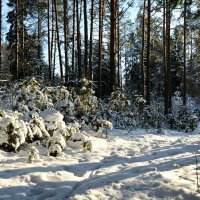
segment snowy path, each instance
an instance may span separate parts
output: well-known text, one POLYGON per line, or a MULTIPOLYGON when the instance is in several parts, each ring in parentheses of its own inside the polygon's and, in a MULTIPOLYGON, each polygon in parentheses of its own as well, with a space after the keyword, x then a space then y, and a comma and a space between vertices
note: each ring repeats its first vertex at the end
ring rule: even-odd
POLYGON ((128 135, 124 131, 114 130, 109 140, 97 138, 92 138, 94 149, 92 153, 85 152, 68 148, 62 157, 49 157, 45 156, 45 149, 39 145, 41 161, 30 164, 26 162, 29 152, 21 151, 17 154, 0 151, 0 199, 5 200, 13 199, 18 200, 28 199, 33 200, 54 199, 63 200, 61 199, 80 200, 88 199, 95 200, 108 200, 119 199, 123 200, 168 199, 200 199, 200 195, 197 192, 196 181, 195 160, 194 151, 200 149, 200 135, 187 135, 183 133, 174 132, 170 132, 165 135, 145 134, 143 130, 135 131, 128 135))

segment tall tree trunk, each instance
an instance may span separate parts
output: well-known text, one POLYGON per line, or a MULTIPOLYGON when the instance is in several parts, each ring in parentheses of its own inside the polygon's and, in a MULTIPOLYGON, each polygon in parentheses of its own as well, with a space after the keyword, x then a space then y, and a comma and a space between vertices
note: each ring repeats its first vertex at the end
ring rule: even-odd
POLYGON ((18 28, 18 14, 19 4, 18 0, 16 0, 16 50, 15 54, 16 64, 16 74, 14 74, 14 78, 18 79, 19 75, 19 35, 18 31, 19 33, 18 28))
POLYGON ((93 72, 92 66, 93 64, 93 29, 94 13, 94 0, 91 0, 91 16, 90 31, 90 46, 89 61, 89 81, 90 79, 92 82, 93 77, 92 79, 93 74, 92 76, 93 72))
MULTIPOLYGON (((48 11, 47 15, 48 31, 47 29, 48 35, 48 59, 49 71, 48 69, 49 77, 49 81, 51 81, 51 78, 52 74, 51 76, 52 72, 51 74, 52 68, 52 55, 51 51, 52 51, 51 47, 50 32, 50 0, 48 0, 47 3, 47 13, 48 11)), ((52 12, 53 14, 53 9, 52 12)), ((53 33, 53 28, 52 31, 53 33)))
POLYGON ((116 0, 116 9, 117 25, 117 30, 116 34, 117 40, 117 51, 116 49, 117 55, 117 63, 118 71, 117 69, 118 74, 117 78, 118 77, 117 81, 118 79, 118 86, 120 89, 120 24, 119 9, 119 0, 116 0))
MULTIPOLYGON (((53 61, 53 81, 55 84, 55 76, 56 62, 56 50, 57 52, 56 46, 57 48, 56 43, 57 43, 56 40, 57 42, 56 36, 55 34, 54 41, 51 42, 54 43, 54 48, 53 61)), ((53 49, 52 50, 53 52, 53 49)))
POLYGON ((167 80, 167 73, 166 58, 166 0, 163 0, 163 64, 164 80, 164 108, 165 116, 168 112, 168 93, 167 89, 168 85, 167 80))
POLYGON ((116 38, 115 31, 116 33, 116 15, 115 17, 116 11, 116 0, 111 0, 110 3, 110 92, 113 92, 116 85, 116 54, 115 50, 116 38))
POLYGON ((170 40, 170 35, 171 19, 171 5, 170 0, 167 0, 166 3, 166 60, 167 76, 167 88, 166 86, 167 94, 167 115, 170 111, 171 113, 171 61, 170 40))
POLYGON ((2 0, 0 0, 0 72, 2 69, 2 0))
MULTIPOLYGON (((81 54, 81 40, 80 27, 80 23, 79 8, 79 2, 80 1, 76 0, 76 13, 77 17, 76 15, 77 23, 77 43, 78 59, 78 79, 79 81, 82 77, 82 69, 81 54)), ((80 7, 81 9, 81 6, 80 7)), ((81 16, 81 13, 80 14, 81 16)))
POLYGON ((61 51, 60 42, 60 37, 59 33, 58 18, 57 7, 56 0, 54 0, 55 18, 56 16, 56 26, 57 38, 57 42, 59 57, 60 71, 61 80, 61 84, 63 84, 63 74, 62 59, 61 51))
POLYGON ((99 59, 98 66, 98 97, 100 98, 102 94, 101 82, 102 76, 102 50, 103 34, 103 19, 104 11, 103 13, 104 7, 104 0, 100 0, 99 3, 99 50, 98 55, 99 59))
POLYGON ((22 14, 21 24, 22 28, 22 41, 21 39, 22 43, 22 60, 21 65, 22 63, 23 78, 25 78, 25 73, 26 63, 26 59, 27 59, 25 55, 25 36, 24 38, 25 33, 23 32, 25 32, 24 28, 25 30, 24 23, 24 2, 21 3, 23 4, 22 7, 23 5, 22 14))
POLYGON ((68 63, 68 33, 69 35, 68 26, 69 21, 68 16, 68 0, 63 0, 63 4, 64 16, 64 40, 65 56, 65 82, 68 82, 69 80, 70 68, 69 70, 68 63))
POLYGON ((141 94, 144 98, 145 96, 145 77, 144 62, 144 53, 145 37, 145 16, 146 4, 146 0, 144 0, 143 9, 142 24, 142 43, 141 58, 141 75, 142 79, 141 90, 141 94))
POLYGON ((53 50, 55 41, 54 36, 55 38, 54 33, 54 5, 53 2, 51 6, 52 6, 51 10, 52 8, 52 12, 51 19, 52 19, 51 24, 51 31, 52 29, 51 34, 51 39, 49 39, 50 43, 50 56, 51 70, 51 75, 52 73, 53 68, 52 70, 53 64, 52 66, 53 60, 53 50))
POLYGON ((75 80, 75 37, 76 21, 76 2, 78 1, 74 0, 73 3, 73 28, 72 43, 72 80, 75 80))
POLYGON ((184 55, 183 54, 184 59, 184 63, 183 76, 183 105, 186 105, 187 104, 186 91, 186 44, 187 46, 186 40, 187 34, 186 36, 187 26, 187 15, 186 17, 187 9, 186 0, 184 2, 184 28, 183 26, 184 30, 184 47, 183 51, 184 55))
POLYGON ((191 36, 190 41, 190 66, 192 70, 194 70, 193 65, 193 33, 191 28, 190 30, 191 34, 190 32, 191 36))
POLYGON ((87 16, 87 0, 84 0, 84 38, 85 42, 84 40, 85 45, 85 49, 84 60, 85 76, 86 78, 88 75, 88 31, 87 16))
POLYGON ((37 45, 38 50, 37 55, 38 53, 38 59, 40 66, 39 73, 41 76, 42 72, 41 58, 42 48, 42 43, 41 45, 42 39, 41 40, 42 36, 42 29, 41 31, 42 27, 41 24, 41 20, 40 5, 40 0, 38 0, 38 47, 37 45))
POLYGON ((150 105, 150 44, 151 40, 150 42, 151 26, 151 0, 148 0, 148 15, 147 30, 147 52, 146 65, 146 69, 147 73, 146 71, 147 76, 146 83, 146 100, 148 105, 150 105))

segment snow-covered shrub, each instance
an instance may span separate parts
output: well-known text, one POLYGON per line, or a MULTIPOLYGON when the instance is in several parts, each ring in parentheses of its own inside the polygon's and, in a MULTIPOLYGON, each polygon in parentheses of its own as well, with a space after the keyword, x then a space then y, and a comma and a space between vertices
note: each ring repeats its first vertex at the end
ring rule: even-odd
POLYGON ((61 129, 65 127, 65 124, 63 120, 64 117, 59 111, 50 109, 46 109, 40 113, 40 116, 43 118, 45 126, 50 135, 52 136, 54 131, 58 129, 58 128, 61 129))
POLYGON ((195 130, 197 128, 198 124, 198 118, 196 114, 194 114, 196 113, 192 114, 188 117, 187 126, 185 130, 187 132, 191 132, 195 130))
POLYGON ((39 161, 40 158, 38 148, 37 150, 34 146, 30 146, 30 150, 31 150, 30 154, 29 154, 27 162, 31 163, 35 161, 39 161))
POLYGON ((51 145, 48 150, 47 155, 54 156, 55 157, 62 154, 62 149, 60 145, 58 144, 53 144, 55 145, 51 145))
POLYGON ((95 91, 91 89, 91 81, 88 80, 84 78, 80 80, 80 86, 79 95, 75 95, 74 102, 75 110, 76 114, 76 118, 80 119, 83 117, 89 118, 92 115, 94 115, 99 104, 99 103, 96 96, 94 96, 95 91))
POLYGON ((106 139, 108 135, 108 130, 111 130, 113 127, 112 121, 111 123, 110 121, 101 119, 102 120, 98 120, 99 129, 100 129, 102 134, 105 134, 106 139))
MULTIPOLYGON (((186 132, 190 132, 195 130, 197 128, 199 119, 198 116, 198 114, 193 110, 193 106, 184 106, 182 102, 183 102, 182 99, 180 92, 175 92, 175 96, 172 99, 172 111, 167 117, 167 123, 168 123, 170 128, 172 129, 185 130, 186 132)), ((193 100, 189 99, 187 100, 191 101, 193 100)), ((194 103, 195 102, 191 103, 193 105, 194 103)), ((189 102, 188 103, 189 105, 189 102)))
POLYGON ((155 101, 152 101, 151 105, 150 106, 146 105, 143 111, 143 127, 147 128, 150 127, 161 128, 163 119, 164 119, 163 110, 162 105, 159 103, 155 101))
POLYGON ((108 103, 108 105, 105 111, 106 114, 107 112, 107 116, 106 118, 112 122, 114 127, 116 128, 129 129, 133 128, 135 125, 135 119, 132 110, 132 105, 133 105, 126 95, 119 90, 117 90, 112 93, 108 103))
POLYGON ((92 142, 90 141, 85 141, 85 143, 84 141, 82 145, 84 150, 92 152, 92 142))
MULTIPOLYGON (((34 78, 27 78, 27 79, 14 83, 13 86, 12 100, 13 110, 18 110, 18 112, 11 111, 9 114, 4 112, 5 111, 0 112, 0 139, 0 145, 3 145, 5 149, 12 151, 17 151, 21 145, 27 142, 30 143, 39 140, 41 144, 49 148, 49 154, 55 156, 56 152, 60 154, 66 146, 66 141, 70 145, 86 149, 91 150, 91 145, 79 130, 82 126, 77 122, 85 119, 85 123, 90 123, 88 119, 92 119, 94 114, 96 114, 95 110, 98 105, 98 99, 94 96, 94 92, 90 87, 90 82, 84 78, 80 82, 81 86, 77 96, 74 89, 68 90, 65 86, 53 87, 46 87, 34 78)), ((30 155, 30 163, 34 156, 32 152, 30 155)))
POLYGON ((49 138, 50 136, 46 129, 45 124, 45 122, 43 118, 41 117, 38 116, 40 115, 36 115, 29 121, 29 125, 31 129, 29 133, 29 139, 32 140, 41 140, 49 138))
POLYGON ((17 151, 20 146, 21 145, 25 143, 26 136, 28 131, 26 125, 26 123, 22 120, 19 118, 21 117, 20 113, 16 111, 16 112, 9 113, 5 113, 1 118, 0 121, 1 125, 1 129, 3 133, 4 136, 3 137, 7 139, 1 144, 4 149, 10 151, 17 151))
POLYGON ((117 90, 111 93, 111 96, 109 100, 109 107, 110 111, 123 112, 127 111, 127 107, 130 106, 130 100, 128 100, 128 99, 118 88, 117 90))
POLYGON ((87 134, 85 132, 81 132, 80 129, 80 124, 77 122, 73 122, 75 123, 71 123, 67 124, 67 125, 66 129, 69 134, 69 135, 66 140, 67 147, 68 146, 74 148, 79 149, 83 148, 85 150, 92 151, 92 144, 90 140, 88 138, 87 134))
POLYGON ((24 113, 26 121, 27 119, 28 121, 29 117, 27 114, 29 114, 30 111, 38 109, 38 110, 42 110, 46 108, 50 108, 54 106, 53 105, 52 101, 46 94, 41 91, 41 86, 39 82, 34 78, 28 78, 26 79, 20 83, 15 83, 13 86, 14 90, 13 95, 13 109, 17 110, 23 113, 24 113))
POLYGON ((65 139, 62 134, 61 134, 57 132, 55 132, 52 137, 50 137, 47 143, 48 150, 47 155, 55 156, 60 155, 61 155, 62 151, 66 148, 66 143, 65 139))

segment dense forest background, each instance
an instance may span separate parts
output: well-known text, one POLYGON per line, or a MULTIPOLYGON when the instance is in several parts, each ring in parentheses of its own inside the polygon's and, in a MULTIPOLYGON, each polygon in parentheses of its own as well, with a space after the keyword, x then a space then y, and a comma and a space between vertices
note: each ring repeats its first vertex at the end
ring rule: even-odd
POLYGON ((183 105, 186 105, 188 97, 194 97, 198 103, 200 95, 200 22, 200 2, 197 0, 145 0, 141 1, 97 0, 57 0, 13 0, 1 1, 1 8, 0 15, 1 19, 0 34, 3 39, 5 34, 5 40, 1 40, 0 58, 1 74, 10 74, 13 80, 22 79, 29 76, 39 76, 45 79, 48 84, 57 85, 73 86, 78 85, 79 81, 84 77, 91 81, 91 85, 98 97, 105 97, 117 89, 125 91, 133 97, 140 96, 144 98, 149 106, 154 99, 159 99, 163 102, 165 115, 170 112, 172 105, 172 97, 176 94, 182 97, 183 105), (136 11, 138 11, 135 21, 131 18, 136 11), (6 17, 6 21, 2 19, 6 17))

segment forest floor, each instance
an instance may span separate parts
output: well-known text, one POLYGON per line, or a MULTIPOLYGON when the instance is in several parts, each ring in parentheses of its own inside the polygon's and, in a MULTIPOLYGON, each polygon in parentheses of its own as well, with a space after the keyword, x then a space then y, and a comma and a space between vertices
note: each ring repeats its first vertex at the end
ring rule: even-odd
POLYGON ((39 145, 35 147, 40 151, 40 160, 33 163, 27 163, 27 158, 29 154, 28 150, 15 153, 11 153, 0 151, 0 200, 6 200, 10 199, 15 200, 42 200, 46 199, 57 200, 67 199, 72 200, 112 200, 117 199, 121 200, 170 199, 188 199, 186 200, 200 199, 200 193, 197 192, 197 177, 196 172, 200 173, 200 169, 196 171, 196 164, 195 151, 200 164, 200 136, 197 131, 192 134, 168 130, 162 135, 157 134, 155 130, 144 130, 140 129, 130 132, 114 129, 109 135, 109 139, 104 139, 90 136, 93 144, 93 150, 91 153, 76 149, 67 148, 61 157, 50 157, 45 155, 46 148, 39 145))

